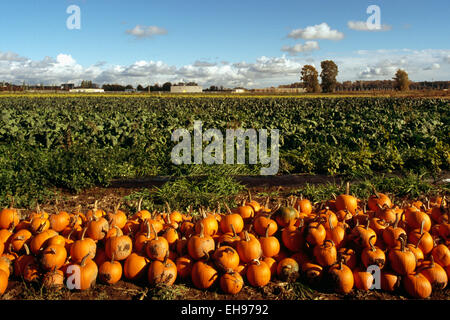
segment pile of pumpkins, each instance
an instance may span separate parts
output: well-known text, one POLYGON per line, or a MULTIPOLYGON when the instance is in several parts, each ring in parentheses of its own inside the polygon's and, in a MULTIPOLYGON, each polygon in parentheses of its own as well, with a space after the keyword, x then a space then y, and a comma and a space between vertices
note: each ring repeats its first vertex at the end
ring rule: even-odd
POLYGON ((49 288, 60 289, 71 281, 77 290, 88 290, 98 282, 115 285, 120 279, 152 286, 163 285, 172 286, 176 281, 189 282, 202 291, 217 285, 225 294, 238 294, 246 284, 261 288, 273 281, 305 281, 312 285, 322 285, 337 293, 346 294, 355 289, 370 290, 377 281, 381 290, 392 292, 400 289, 414 298, 428 298, 433 291, 446 288, 450 271, 450 238, 449 209, 445 196, 422 201, 405 202, 399 205, 393 204, 388 195, 375 191, 365 202, 350 194, 347 187, 347 192, 327 201, 313 204, 308 199, 292 197, 269 205, 269 199, 263 204, 251 198, 251 194, 239 205, 231 209, 224 203, 213 210, 200 208, 197 213, 171 210, 168 204, 161 212, 142 209, 140 200, 137 212, 129 216, 117 206, 110 212, 99 209, 96 201, 93 209, 83 213, 80 207, 72 213, 56 209, 50 214, 38 208, 21 219, 20 210, 11 207, 0 210, 0 296, 7 290, 9 277, 14 277, 29 282, 38 282, 49 288), (367 268, 378 267, 378 280, 375 273, 367 268))

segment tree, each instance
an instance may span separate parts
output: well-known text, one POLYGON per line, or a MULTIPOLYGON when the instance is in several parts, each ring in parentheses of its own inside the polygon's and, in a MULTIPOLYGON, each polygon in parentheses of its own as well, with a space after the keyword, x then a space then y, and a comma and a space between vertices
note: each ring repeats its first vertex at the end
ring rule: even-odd
POLYGON ((83 88, 93 88, 93 84, 92 81, 88 80, 83 80, 81 83, 80 87, 83 88))
POLYGON ((167 82, 163 84, 162 87, 162 91, 170 91, 171 86, 172 86, 171 82, 167 82))
POLYGON ((398 69, 396 73, 394 79, 393 77, 394 83, 394 88, 401 91, 405 91, 409 90, 410 80, 409 80, 407 72, 403 70, 399 69, 398 69))
POLYGON ((322 70, 320 76, 322 80, 322 90, 325 92, 334 92, 337 84, 336 78, 338 74, 338 66, 331 60, 326 60, 321 62, 321 66, 322 70))
POLYGON ((310 65, 304 65, 301 71, 301 80, 302 80, 307 91, 308 92, 316 92, 314 93, 320 92, 320 86, 318 80, 318 73, 314 66, 310 65))

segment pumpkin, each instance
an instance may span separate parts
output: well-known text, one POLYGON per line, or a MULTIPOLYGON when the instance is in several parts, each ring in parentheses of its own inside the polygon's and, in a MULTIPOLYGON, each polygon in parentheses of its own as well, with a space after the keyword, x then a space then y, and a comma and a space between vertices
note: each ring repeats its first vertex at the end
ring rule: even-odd
POLYGON ((441 289, 446 288, 448 281, 448 277, 446 271, 443 267, 438 264, 434 263, 434 259, 431 254, 429 261, 422 262, 419 268, 419 272, 427 278, 431 284, 432 288, 441 289))
POLYGON ((92 220, 89 221, 87 225, 87 236, 95 241, 103 240, 108 232, 110 228, 108 222, 103 216, 99 218, 97 215, 92 215, 92 220))
POLYGON ((66 272, 66 276, 68 279, 68 286, 69 284, 69 279, 76 280, 70 284, 76 289, 83 290, 87 290, 95 285, 98 274, 98 267, 96 263, 90 258, 90 254, 88 252, 82 259, 80 263, 72 263, 67 267, 66 272), (80 277, 77 280, 77 275, 80 277))
POLYGON ((18 211, 16 209, 12 208, 5 208, 0 211, 0 229, 9 229, 13 230, 20 220, 20 215, 18 211))
POLYGON ((30 250, 33 254, 37 255, 40 251, 44 249, 45 246, 47 241, 54 236, 58 235, 59 234, 55 231, 51 229, 48 229, 44 231, 33 236, 30 242, 30 250))
POLYGON ((98 200, 95 200, 94 204, 94 208, 92 210, 88 210, 88 211, 85 216, 86 222, 89 221, 93 220, 98 219, 106 215, 106 212, 103 210, 98 208, 98 200))
POLYGON ((392 272, 382 270, 380 274, 380 285, 381 289, 385 291, 392 292, 396 291, 399 286, 401 285, 400 278, 399 276, 392 272))
POLYGON ((374 217, 370 219, 369 223, 369 227, 373 230, 374 230, 377 236, 377 238, 381 238, 382 240, 382 234, 384 229, 390 225, 383 219, 376 217, 374 217))
POLYGON ((380 207, 382 208, 385 207, 390 208, 392 207, 392 203, 390 199, 386 194, 380 193, 375 190, 375 188, 373 188, 373 194, 369 198, 367 204, 370 210, 377 212, 380 207))
POLYGON ((235 247, 236 243, 241 240, 240 236, 238 235, 234 229, 234 227, 232 224, 231 227, 233 231, 230 234, 230 232, 222 234, 217 240, 218 243, 233 246, 231 247, 235 247))
POLYGON ((280 249, 280 243, 277 237, 271 236, 269 234, 270 224, 266 227, 266 232, 265 236, 260 237, 259 239, 261 246, 262 251, 262 255, 265 257, 271 257, 275 256, 279 253, 280 249))
POLYGON ((359 289, 360 290, 366 291, 370 290, 373 284, 374 280, 374 279, 373 275, 369 272, 359 269, 361 268, 357 268, 353 270, 354 284, 355 288, 359 289))
POLYGON ((156 260, 151 263, 148 270, 148 280, 150 285, 157 285, 162 284, 171 286, 175 282, 177 275, 177 266, 172 260, 168 258, 168 253, 163 261, 156 260))
MULTIPOLYGON (((28 244, 31 242, 32 234, 29 230, 25 229, 21 229, 15 233, 9 238, 9 242, 11 245, 11 249, 15 251, 16 252, 18 252, 22 250, 25 243, 28 244)), ((3 253, 2 251, 0 254, 3 253)), ((0 243, 4 244, 1 242, 0 242, 0 243)))
POLYGON ((40 261, 41 266, 45 271, 49 271, 62 268, 61 267, 65 264, 67 256, 67 251, 63 245, 54 244, 48 246, 42 251, 42 255, 40 261))
POLYGON ((124 228, 128 220, 127 216, 123 211, 119 210, 120 206, 120 202, 114 209, 114 212, 109 212, 105 215, 106 219, 109 223, 110 228, 114 228, 116 226, 121 229, 124 228))
POLYGON ((210 288, 218 279, 219 275, 217 271, 211 262, 204 261, 200 260, 195 262, 192 267, 191 274, 191 278, 193 283, 196 288, 204 290, 210 288))
POLYGON ((389 249, 397 246, 400 245, 399 240, 403 234, 403 237, 407 235, 405 230, 402 228, 398 226, 399 220, 399 215, 397 215, 394 224, 389 226, 383 230, 382 235, 383 240, 389 249))
POLYGON ((368 248, 364 248, 361 254, 361 260, 363 264, 366 268, 372 265, 378 266, 381 270, 384 266, 386 261, 386 257, 384 251, 374 245, 374 241, 375 237, 373 235, 369 240, 370 247, 368 248))
POLYGON ((408 235, 409 242, 414 245, 422 251, 424 255, 428 255, 430 253, 434 246, 434 240, 430 233, 426 231, 425 232, 423 228, 426 221, 422 221, 420 229, 415 229, 411 231, 408 235))
POLYGON ((391 269, 400 275, 405 275, 413 273, 416 267, 416 258, 413 252, 409 250, 406 246, 406 240, 404 237, 400 237, 401 245, 393 248, 389 249, 388 258, 391 269))
POLYGON ((14 269, 14 275, 17 277, 23 276, 25 271, 26 266, 29 264, 35 264, 36 262, 35 256, 31 254, 30 250, 26 244, 24 244, 25 254, 18 256, 14 261, 14 266, 13 271, 14 269))
POLYGON ((295 260, 291 258, 284 258, 277 263, 277 269, 276 273, 278 278, 284 281, 288 281, 292 282, 296 280, 299 276, 299 269, 300 269, 299 265, 296 260, 295 260))
POLYGON ((226 205, 228 212, 228 214, 222 216, 222 218, 219 225, 220 225, 220 229, 222 233, 224 233, 233 232, 232 228, 234 228, 234 232, 238 233, 242 232, 242 231, 244 227, 244 221, 241 215, 237 213, 232 213, 230 209, 226 205))
POLYGON ((430 231, 432 223, 431 220, 430 216, 424 212, 423 212, 418 209, 414 209, 412 210, 408 208, 405 212, 405 222, 407 226, 411 229, 418 229, 420 228, 425 231, 430 231))
POLYGON ((218 222, 215 216, 211 214, 207 215, 204 211, 201 211, 203 216, 203 218, 196 223, 195 226, 195 231, 198 235, 201 231, 203 225, 203 233, 208 236, 212 236, 216 234, 218 232, 218 228, 219 228, 218 222))
POLYGON ((245 263, 249 263, 251 261, 255 259, 259 259, 262 255, 262 249, 261 244, 256 237, 251 237, 247 231, 244 231, 244 238, 237 242, 236 246, 236 250, 238 253, 241 261, 245 263))
POLYGON ((249 264, 246 271, 246 275, 247 279, 251 286, 258 287, 263 287, 269 283, 271 278, 271 272, 269 266, 263 261, 257 259, 253 259, 249 264))
POLYGON ((38 217, 34 217, 30 222, 29 230, 34 234, 37 234, 47 230, 50 229, 50 221, 46 218, 38 217))
POLYGON ((427 298, 431 295, 432 291, 432 286, 428 280, 423 274, 419 273, 415 273, 413 274, 409 274, 405 275, 402 279, 403 286, 405 290, 408 294, 414 298, 418 298, 423 299, 427 298))
POLYGON ((323 274, 323 267, 315 263, 308 261, 307 261, 302 264, 301 265, 301 269, 303 273, 304 273, 307 280, 310 284, 315 284, 321 281, 323 274))
POLYGON ((169 250, 169 244, 165 237, 158 237, 158 235, 155 229, 154 228, 153 224, 151 224, 152 231, 154 235, 154 238, 147 243, 146 248, 146 252, 148 257, 153 260, 158 260, 163 261, 165 258, 169 250))
MULTIPOLYGON (((263 261, 268 265, 271 272, 271 277, 274 277, 277 273, 277 267, 278 263, 274 258, 270 257, 263 257, 262 261, 263 261)), ((245 273, 246 272, 242 273, 245 274, 245 273)), ((239 266, 238 267, 239 269, 239 266)))
POLYGON ((376 240, 376 236, 377 238, 375 231, 369 227, 369 220, 368 218, 365 226, 357 224, 351 231, 349 238, 359 246, 359 247, 364 248, 370 247, 370 240, 371 238, 375 238, 374 243, 376 240))
POLYGON ((246 222, 253 218, 255 214, 255 212, 252 206, 251 205, 247 205, 245 199, 244 199, 241 205, 237 207, 235 211, 243 218, 244 222, 246 222))
POLYGON ((13 269, 12 262, 8 258, 4 256, 0 256, 0 270, 3 270, 6 274, 7 272, 8 277, 9 277, 13 269))
POLYGON ((176 245, 177 240, 179 239, 179 235, 177 230, 171 226, 166 228, 162 236, 163 237, 168 241, 169 247, 170 249, 174 249, 176 245))
POLYGON ((148 265, 150 261, 146 256, 133 252, 125 259, 123 267, 123 274, 125 278, 134 281, 140 280, 146 272, 148 265))
POLYGON ((357 198, 349 194, 349 184, 347 181, 346 189, 346 193, 340 195, 336 197, 335 202, 335 206, 337 210, 348 210, 352 215, 356 214, 356 212, 358 205, 357 198))
POLYGON ((450 264, 450 250, 446 245, 441 243, 441 244, 436 245, 431 252, 431 255, 436 263, 440 265, 445 268, 449 266, 450 264))
POLYGON ((313 207, 310 201, 310 200, 303 198, 302 194, 299 199, 295 202, 295 204, 294 208, 299 212, 306 215, 310 215, 312 213, 313 207))
POLYGON ((6 272, 4 270, 0 269, 0 296, 3 295, 6 290, 8 286, 8 276, 6 272))
POLYGON ((322 267, 326 267, 330 266, 336 262, 337 260, 337 251, 333 241, 331 240, 325 240, 322 245, 316 245, 313 249, 313 254, 318 264, 322 266, 322 267))
POLYGON ((282 229, 281 238, 282 242, 287 249, 293 252, 298 252, 304 247, 305 241, 303 223, 302 219, 298 227, 292 222, 292 223, 282 229))
POLYGON ((343 258, 339 262, 331 266, 328 272, 329 277, 336 292, 344 294, 347 294, 351 292, 354 286, 354 276, 352 270, 348 266, 343 263, 343 258))
POLYGON ((242 290, 244 283, 242 276, 237 272, 232 270, 229 270, 221 276, 219 281, 220 287, 223 292, 227 294, 231 294, 233 295, 238 293, 242 290))
POLYGON ((358 260, 355 250, 354 251, 352 248, 348 248, 342 247, 338 249, 338 260, 339 260, 343 259, 343 263, 353 270, 356 266, 358 262, 359 258, 358 260))
POLYGON ((50 228, 58 232, 62 232, 70 223, 70 214, 65 211, 60 211, 60 212, 50 215, 48 219, 49 220, 50 228))
POLYGON ((144 223, 148 229, 144 232, 140 232, 135 235, 134 240, 134 244, 133 246, 135 251, 139 253, 143 253, 145 252, 145 248, 147 244, 150 240, 154 239, 154 235, 151 232, 150 224, 149 223, 147 219, 144 223))
POLYGON ((117 234, 107 239, 105 243, 105 252, 107 257, 111 259, 114 257, 115 260, 120 261, 124 260, 131 254, 132 250, 132 241, 130 237, 126 235, 124 235, 120 228, 116 225, 113 227, 117 230, 117 234))
POLYGON ((200 233, 192 236, 188 241, 187 246, 189 255, 195 260, 199 260, 205 258, 207 254, 209 254, 215 250, 215 244, 214 239, 210 236, 204 233, 204 227, 201 223, 200 233))
POLYGON ((192 258, 188 255, 182 255, 184 256, 179 256, 175 261, 177 268, 177 274, 178 274, 180 278, 185 279, 189 278, 191 275, 192 269, 194 262, 192 258))
POLYGON ((61 290, 64 286, 64 274, 62 270, 53 270, 45 273, 42 278, 42 282, 44 287, 48 289, 55 290, 61 290))
POLYGON ((288 226, 296 220, 299 216, 299 215, 298 211, 294 208, 290 206, 281 206, 275 213, 274 215, 275 219, 279 226, 283 227, 287 227, 288 226))
POLYGON ((326 238, 326 230, 322 224, 318 221, 311 221, 305 228, 305 239, 307 243, 311 246, 322 245, 326 238))
POLYGON ((85 233, 86 235, 87 228, 84 228, 80 239, 75 241, 71 246, 70 248, 70 252, 71 260, 75 263, 81 263, 82 260, 87 254, 90 259, 94 259, 94 258, 96 254, 97 246, 94 240, 90 238, 85 238, 85 233))
POLYGON ((344 245, 345 245, 346 235, 346 231, 345 227, 340 224, 335 224, 337 225, 333 226, 332 220, 328 220, 328 228, 326 228, 326 236, 325 241, 330 240, 335 244, 336 248, 338 248, 344 245))
POLYGON ((236 250, 230 246, 221 246, 215 250, 212 256, 212 258, 216 267, 223 271, 226 271, 230 269, 235 270, 239 264, 240 263, 240 259, 238 254, 236 250))

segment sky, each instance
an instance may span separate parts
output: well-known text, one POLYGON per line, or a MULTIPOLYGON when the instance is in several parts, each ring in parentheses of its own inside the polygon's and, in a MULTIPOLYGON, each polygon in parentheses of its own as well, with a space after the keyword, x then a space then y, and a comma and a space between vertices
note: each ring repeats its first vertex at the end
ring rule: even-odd
POLYGON ((79 83, 85 79, 100 84, 111 83, 141 85, 169 82, 197 82, 204 87, 213 86, 260 88, 300 81, 300 69, 307 64, 314 65, 320 74, 320 61, 333 59, 339 67, 338 81, 373 80, 392 79, 397 69, 405 69, 412 81, 450 80, 450 1, 446 0, 391 0, 381 1, 347 0, 343 1, 327 0, 305 1, 301 0, 179 1, 127 0, 15 0, 0 3, 0 81, 33 84, 79 83))

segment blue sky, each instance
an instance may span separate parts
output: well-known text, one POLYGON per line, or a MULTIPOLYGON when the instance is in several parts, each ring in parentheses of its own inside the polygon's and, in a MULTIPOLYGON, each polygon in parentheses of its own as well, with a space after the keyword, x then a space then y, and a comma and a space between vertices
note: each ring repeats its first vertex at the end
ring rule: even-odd
POLYGON ((366 1, 362 0, 334 1, 330 0, 310 1, 267 1, 263 0, 219 1, 181 1, 51 0, 3 2, 0 6, 0 27, 3 31, 0 43, 0 80, 35 82, 79 81, 90 76, 95 82, 140 83, 144 84, 167 81, 196 81, 204 85, 216 84, 229 86, 238 85, 257 87, 290 83, 298 80, 299 68, 305 64, 313 64, 319 69, 321 60, 330 59, 337 61, 340 68, 339 80, 374 79, 390 79, 395 68, 406 68, 412 80, 450 80, 449 20, 450 0, 412 1, 366 1), (365 22, 369 16, 366 12, 368 5, 378 5, 381 13, 381 23, 386 29, 377 32, 351 28, 349 21, 365 22), (71 15, 65 12, 70 5, 77 5, 80 9, 81 30, 68 30, 66 20, 71 15), (320 24, 328 34, 337 33, 342 36, 306 37, 303 32, 300 37, 288 37, 295 30, 316 29, 320 24), (160 31, 152 35, 137 37, 137 29, 146 30, 151 27, 160 31))

